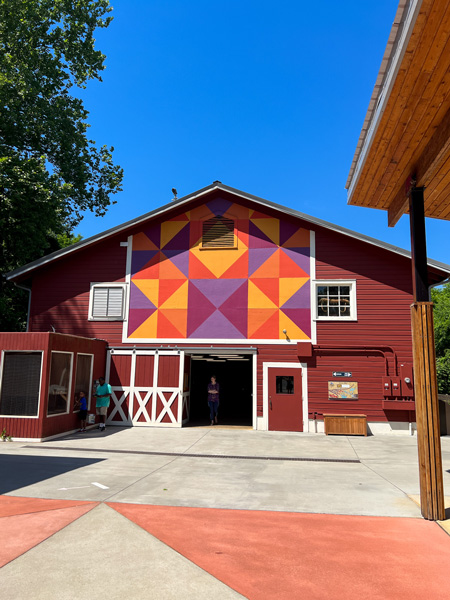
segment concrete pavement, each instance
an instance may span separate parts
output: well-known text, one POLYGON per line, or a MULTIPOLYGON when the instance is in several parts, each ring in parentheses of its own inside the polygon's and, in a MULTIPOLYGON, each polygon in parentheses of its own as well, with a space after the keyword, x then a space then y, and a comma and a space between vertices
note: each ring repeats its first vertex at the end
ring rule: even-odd
MULTIPOLYGON (((40 444, 12 442, 0 444, 0 523, 4 538, 12 540, 3 554, 2 588, 10 598, 96 598, 96 564, 102 563, 102 585, 110 597, 151 598, 295 598, 350 597, 370 582, 371 598, 419 598, 403 578, 392 576, 392 560, 423 593, 431 584, 420 565, 436 547, 431 598, 441 598, 440 563, 446 573, 450 550, 450 538, 436 524, 423 521, 415 499, 419 491, 416 438, 404 436, 354 437, 252 431, 210 427, 180 429, 108 428, 105 434, 95 430, 40 444), (327 578, 317 585, 317 574, 304 566, 321 563, 327 578), (395 595, 389 596, 380 583, 387 568, 395 595), (38 585, 26 589, 23 574, 31 572, 38 585), (348 567, 358 562, 358 574, 350 586, 348 567), (330 595, 337 585, 347 585, 346 595, 330 595), (308 590, 307 595, 292 595, 294 589, 308 590), (358 553, 350 552, 349 539, 358 553)), ((450 491, 450 437, 442 438, 444 485, 450 491)))

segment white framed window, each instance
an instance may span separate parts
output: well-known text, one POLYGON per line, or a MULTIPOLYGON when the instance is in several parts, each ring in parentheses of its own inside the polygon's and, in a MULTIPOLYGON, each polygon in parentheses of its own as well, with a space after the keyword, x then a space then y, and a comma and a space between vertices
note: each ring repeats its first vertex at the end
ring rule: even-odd
POLYGON ((112 321, 120 321, 124 320, 125 306, 125 284, 121 283, 92 283, 90 289, 89 316, 89 320, 112 321))
POLYGON ((48 399, 47 416, 65 414, 69 412, 71 389, 73 358, 73 352, 57 351, 51 351, 51 363, 49 381, 48 399))
POLYGON ((319 281, 315 280, 314 285, 315 311, 315 320, 322 320, 352 321, 357 320, 356 285, 356 280, 333 280, 319 281))
POLYGON ((38 418, 39 412, 39 402, 41 387, 42 361, 43 351, 2 351, 2 366, 0 388, 0 417, 21 417, 38 418))
POLYGON ((90 410, 91 404, 92 375, 93 369, 94 355, 82 353, 78 353, 76 357, 75 385, 74 394, 74 412, 79 410, 79 404, 80 392, 84 392, 87 400, 87 409, 90 410))

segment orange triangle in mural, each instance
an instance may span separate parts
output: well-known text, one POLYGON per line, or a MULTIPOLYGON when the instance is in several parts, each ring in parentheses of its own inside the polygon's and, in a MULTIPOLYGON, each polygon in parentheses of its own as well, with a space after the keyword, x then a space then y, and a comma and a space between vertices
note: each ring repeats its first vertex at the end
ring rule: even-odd
POLYGON ((279 277, 280 269, 280 250, 278 250, 268 258, 251 276, 251 279, 258 278, 275 278, 279 277))
MULTIPOLYGON (((160 280, 163 288, 163 293, 169 292, 170 286, 165 287, 165 283, 174 281, 178 282, 178 288, 170 294, 165 300, 161 300, 159 305, 160 309, 183 309, 187 310, 188 304, 188 281, 186 280, 183 281, 179 280, 160 280)), ((161 299, 161 293, 160 296, 161 299)))
POLYGON ((186 276, 182 272, 182 271, 178 269, 174 263, 168 259, 164 259, 163 256, 160 264, 159 275, 160 279, 180 279, 187 280, 186 276))
POLYGON ((158 311, 158 315, 157 338, 178 338, 186 336, 186 323, 184 326, 184 334, 177 329, 176 325, 181 322, 180 315, 175 316, 173 313, 184 313, 184 321, 187 322, 187 311, 179 309, 181 310, 176 310, 158 311))
POLYGON ((287 254, 280 250, 280 260, 279 262, 280 266, 279 275, 280 277, 289 278, 295 277, 296 278, 301 278, 308 277, 308 274, 295 263, 287 254))
POLYGON ((160 250, 156 246, 145 234, 141 232, 133 236, 132 246, 133 250, 160 250))
POLYGON ((276 311, 265 323, 250 336, 253 339, 280 339, 279 315, 279 311, 276 311))
POLYGON ((189 278, 192 279, 218 279, 202 262, 198 260, 192 252, 190 252, 189 261, 189 278))
POLYGON ((301 329, 286 315, 280 310, 279 321, 279 329, 281 330, 286 329, 287 333, 286 335, 292 340, 299 339, 299 340, 306 339, 310 339, 306 333, 301 329))
POLYGON ((180 287, 186 280, 174 279, 160 279, 159 284, 159 302, 158 307, 162 306, 180 287))
POLYGON ((173 220, 171 221, 166 221, 161 224, 161 248, 164 248, 165 245, 186 226, 186 221, 181 221, 183 222, 173 220))
POLYGON ((251 281, 256 286, 278 307, 279 305, 279 289, 278 280, 273 278, 263 279, 264 278, 259 278, 251 281))
POLYGON ((279 231, 279 220, 274 218, 267 218, 259 219, 252 216, 251 220, 253 224, 261 230, 268 239, 272 241, 275 245, 279 245, 279 238, 280 240, 279 231))
POLYGON ((157 338, 157 329, 158 315, 158 311, 154 311, 148 319, 143 322, 140 326, 129 335, 129 339, 140 338, 146 338, 153 339, 157 338))
POLYGON ((227 218, 234 219, 249 219, 250 209, 242 205, 238 204, 232 204, 226 212, 222 215, 227 218))
POLYGON ((255 337, 254 333, 260 329, 269 319, 275 315, 278 315, 279 310, 276 308, 267 308, 263 309, 248 309, 248 337, 250 338, 255 337))
POLYGON ((224 272, 221 277, 228 279, 244 279, 248 277, 248 252, 245 252, 241 257, 237 259, 235 263, 224 272))
POLYGON ((158 311, 159 315, 158 326, 158 335, 162 337, 178 337, 185 338, 187 329, 187 310, 174 308, 166 310, 162 309, 158 311), (167 325, 168 322, 171 326, 171 330, 167 325))
POLYGON ((310 231, 303 228, 301 228, 291 236, 283 245, 284 247, 289 248, 301 248, 310 246, 310 231))

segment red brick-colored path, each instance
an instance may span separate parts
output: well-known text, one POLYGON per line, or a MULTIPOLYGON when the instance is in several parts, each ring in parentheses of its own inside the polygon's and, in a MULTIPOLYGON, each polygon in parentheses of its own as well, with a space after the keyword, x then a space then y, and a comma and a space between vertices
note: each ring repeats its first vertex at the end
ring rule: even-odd
POLYGON ((448 578, 450 559, 450 537, 435 523, 417 519, 330 515, 155 506, 109 503, 107 504, 232 588, 250 599, 282 599, 304 598, 308 600, 329 598, 350 600, 356 598, 408 600, 417 599, 448 600, 450 593, 448 578))
POLYGON ((1 567, 23 554, 95 507, 99 503, 93 502, 54 500, 0 496, 0 567, 1 567))
MULTIPOLYGON (((307 600, 325 599, 348 600, 367 598, 371 600, 447 600, 450 596, 448 577, 450 561, 450 537, 435 523, 419 519, 350 516, 155 506, 115 503, 106 504, 128 520, 130 535, 137 525, 226 585, 251 600, 290 600, 300 598, 307 600)), ((79 531, 83 540, 83 516, 100 503, 93 502, 54 500, 0 496, 0 567, 33 549, 39 552, 39 543, 44 549, 47 539, 78 519, 79 531)), ((53 538, 53 551, 65 553, 70 536, 62 534, 53 538)), ((108 568, 116 570, 117 546, 111 552, 105 551, 112 561, 108 568)), ((82 547, 83 558, 88 564, 90 547, 84 543, 82 547)), ((107 519, 102 521, 101 526, 108 527, 107 519)), ((119 555, 121 561, 133 558, 119 555)), ((36 554, 29 563, 36 564, 36 554)))

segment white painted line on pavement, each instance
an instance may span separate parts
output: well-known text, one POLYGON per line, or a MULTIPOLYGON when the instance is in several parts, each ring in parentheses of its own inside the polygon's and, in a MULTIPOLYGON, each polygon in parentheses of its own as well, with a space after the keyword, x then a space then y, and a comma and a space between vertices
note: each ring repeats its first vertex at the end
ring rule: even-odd
POLYGON ((89 486, 80 486, 78 487, 74 487, 66 488, 68 487, 59 488, 58 491, 63 491, 77 489, 81 489, 91 487, 89 486))
POLYGON ((104 485, 97 482, 92 482, 92 485, 94 485, 102 489, 109 489, 109 487, 104 485))

